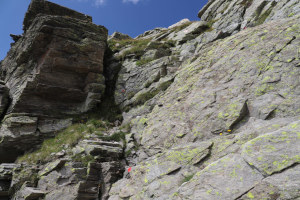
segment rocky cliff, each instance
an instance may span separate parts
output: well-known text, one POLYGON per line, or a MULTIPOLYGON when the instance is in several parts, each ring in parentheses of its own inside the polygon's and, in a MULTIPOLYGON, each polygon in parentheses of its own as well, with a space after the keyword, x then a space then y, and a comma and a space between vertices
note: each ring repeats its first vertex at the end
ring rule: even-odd
POLYGON ((186 19, 166 28, 158 28, 146 32, 134 39, 122 33, 115 33, 107 39, 107 29, 92 23, 90 17, 43 0, 33 0, 24 19, 24 35, 14 36, 15 42, 7 56, 1 64, 1 110, 2 115, 0 156, 0 199, 65 199, 108 199, 112 200, 131 199, 182 199, 232 200, 249 199, 290 200, 300 199, 300 60, 300 0, 265 1, 261 0, 211 0, 199 12, 200 21, 192 22, 186 19))
POLYGON ((5 84, 3 88, 2 104, 3 108, 1 114, 3 118, 1 130, 2 142, 0 145, 0 162, 13 161, 19 155, 53 133, 67 127, 71 124, 70 116, 78 115, 92 109, 101 98, 101 96, 105 89, 104 78, 102 74, 103 70, 103 58, 106 46, 107 30, 103 27, 92 24, 90 17, 56 5, 46 1, 33 1, 30 5, 24 21, 24 34, 16 39, 12 47, 7 56, 2 63, 1 70, 1 77, 5 84), (10 91, 8 96, 6 91, 10 91))

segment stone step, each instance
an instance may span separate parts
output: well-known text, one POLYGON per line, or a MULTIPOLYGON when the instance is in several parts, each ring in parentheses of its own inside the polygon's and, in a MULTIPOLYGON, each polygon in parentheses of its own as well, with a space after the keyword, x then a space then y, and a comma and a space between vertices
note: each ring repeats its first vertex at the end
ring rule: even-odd
POLYGON ((99 188, 99 182, 97 181, 90 181, 80 184, 79 188, 78 192, 79 190, 79 193, 90 194, 98 194, 99 188))
POLYGON ((104 141, 98 138, 91 138, 88 140, 83 140, 82 143, 90 144, 95 145, 102 145, 107 146, 118 147, 122 148, 122 144, 118 142, 112 141, 104 141))
POLYGON ((0 166, 0 180, 10 180, 12 175, 13 169, 20 166, 21 165, 19 165, 12 163, 2 163, 0 166))
POLYGON ((78 199, 83 200, 98 200, 98 194, 91 194, 81 193, 79 194, 78 195, 78 199))

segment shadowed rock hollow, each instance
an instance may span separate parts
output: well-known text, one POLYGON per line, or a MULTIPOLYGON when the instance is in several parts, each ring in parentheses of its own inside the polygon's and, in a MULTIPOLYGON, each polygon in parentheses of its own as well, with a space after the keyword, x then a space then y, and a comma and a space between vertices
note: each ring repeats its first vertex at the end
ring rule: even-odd
POLYGON ((108 40, 106 28, 92 24, 90 17, 45 1, 33 0, 24 19, 24 34, 20 37, 13 36, 16 41, 1 65, 2 76, 0 109, 3 119, 0 135, 0 198, 20 199, 73 200, 98 199, 121 200, 135 199, 214 200, 243 200, 250 199, 285 200, 300 199, 299 165, 300 161, 300 48, 300 0, 265 1, 259 0, 212 0, 199 11, 200 21, 192 22, 185 19, 167 28, 157 28, 146 32, 134 39, 122 33, 114 33, 108 40), (107 122, 108 117, 114 121, 107 122), (25 151, 26 153, 15 161, 25 151))

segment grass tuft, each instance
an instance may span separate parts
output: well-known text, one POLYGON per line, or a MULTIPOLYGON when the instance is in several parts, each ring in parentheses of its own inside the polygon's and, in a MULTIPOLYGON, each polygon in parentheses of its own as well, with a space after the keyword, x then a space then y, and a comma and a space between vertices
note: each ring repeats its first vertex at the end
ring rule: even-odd
POLYGON ((194 22, 190 21, 192 22, 188 22, 183 24, 179 26, 177 26, 171 29, 174 30, 172 31, 178 32, 184 29, 192 24, 194 22))
POLYGON ((72 159, 73 161, 82 163, 86 168, 90 162, 94 162, 95 160, 94 156, 88 155, 77 154, 73 156, 72 159))
POLYGON ((156 59, 140 59, 142 60, 138 60, 136 63, 137 66, 140 66, 145 65, 153 61, 154 60, 156 59))
POLYGON ((57 153, 67 148, 69 149, 73 147, 86 135, 94 133, 98 135, 103 135, 102 132, 108 129, 110 125, 110 123, 95 119, 91 119, 85 123, 79 123, 75 124, 60 132, 53 138, 47 139, 42 143, 41 148, 33 152, 25 154, 17 159, 17 163, 27 162, 25 163, 34 164, 39 163, 43 164, 51 161, 52 156, 50 155, 53 153, 57 153))
POLYGON ((117 52, 127 46, 131 46, 131 48, 122 53, 118 59, 124 59, 127 55, 134 54, 135 54, 136 57, 140 57, 144 54, 144 50, 145 50, 148 44, 151 40, 152 38, 148 39, 136 39, 118 40, 112 40, 108 42, 108 45, 110 49, 114 52, 117 52))
POLYGON ((193 178, 194 174, 192 174, 187 176, 182 180, 182 184, 189 181, 193 178))

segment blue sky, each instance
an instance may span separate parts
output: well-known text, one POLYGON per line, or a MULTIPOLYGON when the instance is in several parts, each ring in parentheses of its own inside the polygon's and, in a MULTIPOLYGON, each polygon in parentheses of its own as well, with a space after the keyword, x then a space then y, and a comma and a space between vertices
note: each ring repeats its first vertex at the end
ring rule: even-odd
MULTIPOLYGON (((179 21, 184 18, 188 18, 191 20, 198 20, 197 15, 198 11, 206 4, 207 0, 50 0, 50 1, 70 8, 89 15, 93 17, 93 22, 99 25, 103 25, 108 29, 110 34, 116 31, 128 34, 133 37, 134 37, 148 30, 150 30, 156 27, 167 27, 179 21)), ((22 24, 24 16, 30 2, 30 0, 0 0, 0 60, 2 60, 6 55, 12 41, 9 34, 22 34, 22 24)))

